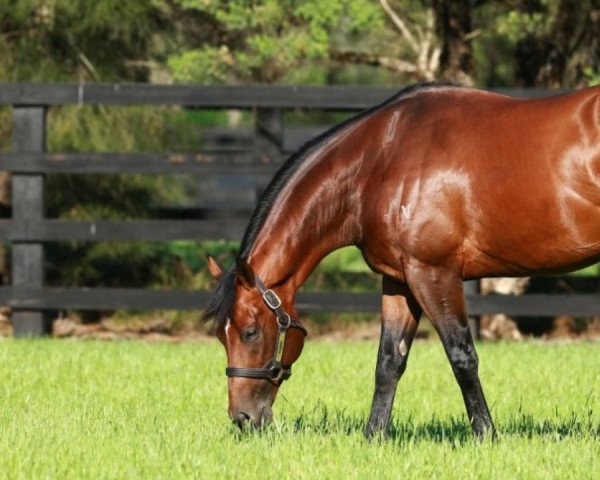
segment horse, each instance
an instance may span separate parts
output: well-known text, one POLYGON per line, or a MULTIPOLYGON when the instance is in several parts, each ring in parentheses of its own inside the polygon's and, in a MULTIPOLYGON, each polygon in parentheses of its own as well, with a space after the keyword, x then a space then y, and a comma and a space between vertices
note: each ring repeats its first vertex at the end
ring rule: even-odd
POLYGON ((386 434, 398 383, 404 371, 421 315, 425 313, 437 331, 463 397, 472 432, 478 437, 494 436, 495 430, 478 374, 478 358, 469 327, 462 280, 568 272, 600 261, 600 88, 590 88, 550 97, 523 99, 455 85, 421 84, 407 87, 388 100, 344 122, 311 141, 285 162, 267 187, 248 224, 233 266, 225 270, 212 257, 208 257, 209 270, 219 283, 202 316, 217 321, 217 336, 226 349, 229 415, 240 427, 260 427, 272 421, 272 406, 282 382, 290 376, 292 365, 302 353, 306 332, 293 305, 296 292, 324 256, 340 247, 355 245, 371 269, 382 275, 381 327, 371 411, 364 433, 368 438, 386 434))

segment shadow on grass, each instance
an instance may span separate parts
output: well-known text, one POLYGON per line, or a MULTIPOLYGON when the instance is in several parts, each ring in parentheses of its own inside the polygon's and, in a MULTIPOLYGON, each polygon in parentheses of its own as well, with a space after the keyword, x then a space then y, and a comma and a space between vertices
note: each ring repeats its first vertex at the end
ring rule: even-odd
MULTIPOLYGON (((569 438, 584 438, 592 440, 600 440, 600 422, 594 421, 591 410, 582 415, 574 412, 567 416, 557 414, 554 418, 541 418, 534 415, 521 412, 513 414, 508 421, 497 425, 498 431, 497 441, 508 438, 542 438, 560 441, 569 438)), ((414 422, 412 418, 392 421, 386 438, 381 437, 375 441, 390 441, 396 443, 410 443, 429 442, 448 443, 459 445, 475 441, 470 425, 466 419, 453 417, 446 419, 433 418, 424 422, 414 422)), ((281 432, 299 433, 312 432, 323 435, 348 435, 362 434, 366 426, 366 417, 348 413, 343 410, 332 410, 322 405, 307 413, 303 412, 279 427, 281 432)))
POLYGON ((552 437, 558 440, 573 437, 588 437, 595 440, 600 440, 600 423, 594 423, 591 410, 584 415, 573 412, 567 417, 557 415, 551 419, 538 418, 532 414, 521 413, 510 419, 506 425, 503 425, 502 432, 504 436, 514 436, 530 438, 539 437, 552 437))
MULTIPOLYGON (((414 423, 411 418, 404 421, 392 421, 385 437, 374 437, 373 442, 386 441, 391 441, 395 443, 402 443, 426 441, 458 443, 460 444, 472 441, 471 429, 469 424, 465 421, 454 418, 447 420, 441 420, 434 417, 423 423, 414 423)), ((350 414, 342 410, 331 410, 324 407, 320 407, 307 414, 302 413, 295 418, 291 430, 295 433, 312 432, 324 435, 348 435, 363 434, 366 426, 366 417, 350 414)))

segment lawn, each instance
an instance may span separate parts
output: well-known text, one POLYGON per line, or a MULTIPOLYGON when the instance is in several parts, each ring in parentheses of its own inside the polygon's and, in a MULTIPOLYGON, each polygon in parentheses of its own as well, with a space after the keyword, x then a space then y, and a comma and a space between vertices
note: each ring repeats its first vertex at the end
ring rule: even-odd
POLYGON ((500 435, 499 441, 479 443, 471 437, 459 392, 438 340, 416 343, 396 399, 391 437, 384 441, 368 442, 361 437, 371 401, 376 344, 371 342, 309 342, 291 380, 283 387, 275 406, 276 425, 265 433, 240 435, 229 422, 226 411, 225 355, 217 342, 172 344, 160 343, 0 339, 0 478, 207 478, 314 479, 421 478, 600 478, 600 343, 545 344, 541 343, 483 344, 478 347, 482 380, 500 435))

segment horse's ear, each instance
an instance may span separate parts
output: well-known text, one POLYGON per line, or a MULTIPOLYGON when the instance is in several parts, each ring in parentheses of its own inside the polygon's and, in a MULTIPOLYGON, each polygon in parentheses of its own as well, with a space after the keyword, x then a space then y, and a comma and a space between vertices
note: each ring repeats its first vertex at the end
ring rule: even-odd
POLYGON ((222 275, 223 274, 223 270, 222 268, 212 256, 208 255, 207 257, 208 267, 211 274, 214 278, 218 280, 222 275))
POLYGON ((237 259, 236 264, 236 272, 237 276, 242 282, 246 287, 253 288, 255 284, 255 276, 254 272, 252 268, 247 261, 243 260, 237 259))

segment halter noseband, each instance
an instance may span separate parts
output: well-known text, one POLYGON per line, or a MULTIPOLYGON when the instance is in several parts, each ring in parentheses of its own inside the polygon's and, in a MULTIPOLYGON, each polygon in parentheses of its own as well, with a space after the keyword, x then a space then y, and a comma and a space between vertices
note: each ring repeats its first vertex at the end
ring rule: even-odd
POLYGON ((277 339, 273 358, 266 363, 264 367, 260 368, 228 367, 225 370, 225 374, 229 377, 241 377, 257 379, 265 379, 278 386, 291 376, 291 366, 284 367, 282 364, 282 359, 287 332, 289 328, 296 328, 302 331, 306 337, 307 331, 303 325, 291 319, 290 315, 283 310, 281 300, 277 294, 271 289, 267 289, 262 280, 255 273, 255 283, 261 294, 264 302, 275 315, 278 327, 277 339))

